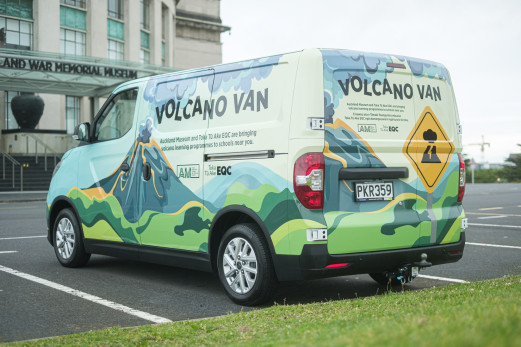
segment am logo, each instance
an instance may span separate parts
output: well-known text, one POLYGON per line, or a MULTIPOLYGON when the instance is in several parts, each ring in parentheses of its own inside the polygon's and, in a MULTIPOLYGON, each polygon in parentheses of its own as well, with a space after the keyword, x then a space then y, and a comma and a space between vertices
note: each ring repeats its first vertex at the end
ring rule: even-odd
POLYGON ((199 178, 199 165, 197 164, 192 164, 188 165, 178 165, 177 168, 177 174, 179 178, 199 178))

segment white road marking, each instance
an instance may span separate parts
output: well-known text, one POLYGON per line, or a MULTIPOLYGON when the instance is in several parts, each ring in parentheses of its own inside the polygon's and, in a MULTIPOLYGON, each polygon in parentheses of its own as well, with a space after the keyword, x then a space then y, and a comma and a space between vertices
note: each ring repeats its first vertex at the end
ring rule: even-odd
POLYGON ((503 207, 490 207, 488 208, 479 208, 480 211, 491 210, 496 210, 503 209, 503 207))
POLYGON ((508 216, 503 215, 497 215, 495 216, 491 216, 477 217, 477 219, 489 219, 504 218, 508 216))
POLYGON ((46 286, 84 299, 110 308, 116 310, 156 323, 167 323, 172 322, 171 320, 141 311, 107 300, 101 298, 60 284, 56 283, 22 272, 0 265, 0 271, 2 271, 46 286))
MULTIPOLYGON (((464 212, 468 215, 494 215, 492 216, 498 215, 498 213, 482 212, 464 212)), ((510 214, 502 213, 501 215, 507 216, 520 217, 521 217, 521 214, 510 214)))
POLYGON ((502 245, 492 244, 477 243, 469 242, 464 243, 467 245, 482 246, 489 247, 506 248, 517 249, 521 249, 521 247, 519 246, 502 245))
POLYGON ((0 251, 0 254, 9 254, 16 253, 19 251, 0 251))
POLYGON ((17 237, 12 237, 0 238, 0 240, 7 240, 24 239, 37 238, 41 238, 48 237, 45 235, 37 235, 33 236, 29 236, 17 237))
POLYGON ((464 280, 458 279, 448 278, 435 276, 425 275, 419 275, 416 277, 419 277, 429 279, 445 281, 449 282, 460 283, 469 283, 469 282, 464 280))
POLYGON ((488 224, 472 223, 468 223, 469 226, 475 226, 492 227, 497 227, 510 228, 521 229, 521 226, 504 225, 488 224))

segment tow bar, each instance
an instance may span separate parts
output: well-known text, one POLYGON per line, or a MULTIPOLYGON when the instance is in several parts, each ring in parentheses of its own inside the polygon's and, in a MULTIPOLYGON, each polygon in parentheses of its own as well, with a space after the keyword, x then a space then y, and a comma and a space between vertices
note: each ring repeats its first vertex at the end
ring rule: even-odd
POLYGON ((432 266, 432 263, 426 261, 428 257, 426 253, 421 253, 421 262, 415 262, 411 264, 406 264, 399 267, 394 271, 390 272, 386 272, 386 277, 390 280, 396 278, 402 284, 408 283, 418 276, 420 269, 426 268, 432 266))

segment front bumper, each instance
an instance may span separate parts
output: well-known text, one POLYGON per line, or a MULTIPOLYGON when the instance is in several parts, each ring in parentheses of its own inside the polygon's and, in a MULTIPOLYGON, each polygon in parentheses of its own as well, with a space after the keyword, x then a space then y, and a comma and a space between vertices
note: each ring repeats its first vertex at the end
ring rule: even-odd
POLYGON ((462 232, 459 242, 449 244, 392 250, 358 253, 350 254, 332 255, 328 253, 327 244, 305 245, 301 255, 274 255, 273 260, 275 269, 279 280, 284 281, 319 278, 366 273, 378 273, 388 271, 393 271, 400 266, 421 261, 421 253, 427 254, 427 261, 435 265, 456 262, 462 258, 465 244, 465 233, 462 232), (325 268, 328 264, 348 263, 346 267, 330 268, 325 268))

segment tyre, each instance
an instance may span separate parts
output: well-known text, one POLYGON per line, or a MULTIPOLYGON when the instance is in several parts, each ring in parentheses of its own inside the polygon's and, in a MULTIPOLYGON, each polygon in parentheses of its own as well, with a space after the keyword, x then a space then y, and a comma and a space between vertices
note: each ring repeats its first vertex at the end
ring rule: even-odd
POLYGON ((59 213, 54 224, 53 230, 54 244, 54 248, 57 259, 64 267, 80 267, 85 265, 88 261, 91 255, 85 251, 81 232, 79 224, 74 212, 70 209, 62 209, 59 213))
POLYGON ((228 296, 236 303, 242 305, 251 306, 258 305, 267 301, 271 298, 277 287, 278 282, 275 273, 267 245, 263 240, 263 235, 255 224, 240 224, 232 227, 225 233, 220 243, 218 252, 217 265, 219 278, 228 296))
POLYGON ((398 279, 394 278, 390 279, 386 277, 385 273, 369 273, 370 277, 378 283, 383 286, 388 286, 389 284, 392 286, 401 286, 401 282, 398 279))

